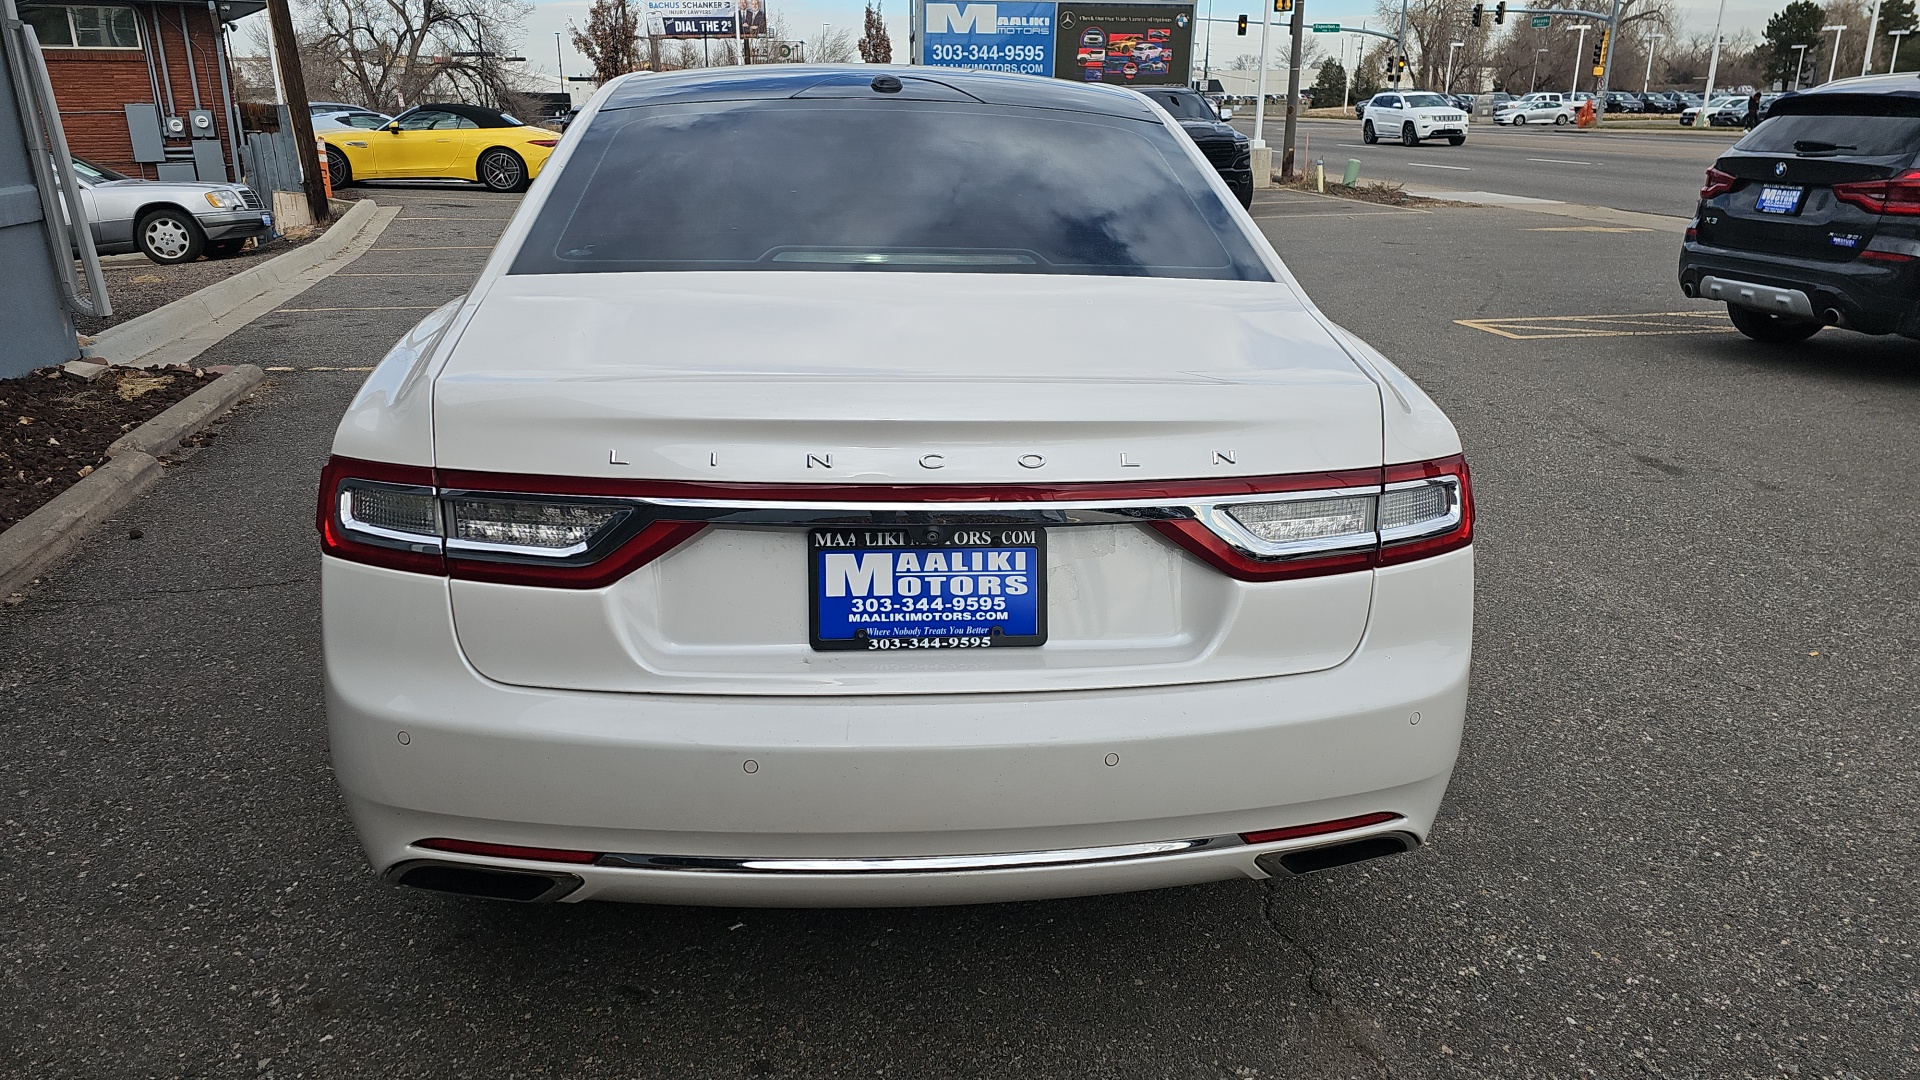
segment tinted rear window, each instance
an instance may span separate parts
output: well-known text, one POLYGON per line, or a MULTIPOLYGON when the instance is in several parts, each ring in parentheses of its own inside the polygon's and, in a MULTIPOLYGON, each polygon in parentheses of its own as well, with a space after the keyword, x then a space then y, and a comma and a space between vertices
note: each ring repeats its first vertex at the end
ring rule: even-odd
POLYGON ((1911 154, 1920 149, 1920 117, 1877 115, 1787 115, 1769 117, 1735 145, 1735 149, 1755 153, 1833 157, 1887 157, 1911 154))
POLYGON ((1161 124, 1081 113, 909 100, 782 100, 648 106, 596 116, 529 232, 511 274, 716 270, 761 270, 1045 273, 1271 280, 1268 271, 1176 134, 1161 124))

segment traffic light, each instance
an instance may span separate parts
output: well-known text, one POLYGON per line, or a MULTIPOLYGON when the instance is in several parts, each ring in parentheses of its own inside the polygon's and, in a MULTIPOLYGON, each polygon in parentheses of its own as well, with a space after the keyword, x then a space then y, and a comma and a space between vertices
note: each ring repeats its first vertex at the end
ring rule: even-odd
POLYGON ((1407 67, 1407 58, 1403 55, 1398 57, 1396 63, 1397 65, 1396 70, 1400 73, 1404 73, 1407 67))
POLYGON ((1598 67, 1603 66, 1607 47, 1610 30, 1603 30, 1593 49, 1593 66, 1598 67))
POLYGON ((1248 32, 1248 16, 1244 14, 1238 16, 1238 25, 1237 32, 1238 36, 1246 36, 1248 32))
POLYGON ((1476 28, 1481 28, 1484 9, 1484 4, 1475 4, 1471 13, 1471 25, 1476 28))
POLYGON ((1505 0, 1500 0, 1496 7, 1494 21, 1496 25, 1503 25, 1507 6, 1505 0))
POLYGON ((1274 0, 1273 8, 1276 13, 1289 13, 1293 10, 1294 0, 1274 0))

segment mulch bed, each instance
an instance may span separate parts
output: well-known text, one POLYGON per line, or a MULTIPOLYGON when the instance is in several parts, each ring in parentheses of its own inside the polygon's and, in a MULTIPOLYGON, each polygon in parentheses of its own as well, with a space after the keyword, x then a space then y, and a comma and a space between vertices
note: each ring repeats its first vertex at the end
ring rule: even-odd
POLYGON ((107 461, 105 449, 116 439, 212 381, 217 376, 185 368, 113 369, 89 383, 50 367, 19 378, 0 380, 0 531, 12 526, 107 461))

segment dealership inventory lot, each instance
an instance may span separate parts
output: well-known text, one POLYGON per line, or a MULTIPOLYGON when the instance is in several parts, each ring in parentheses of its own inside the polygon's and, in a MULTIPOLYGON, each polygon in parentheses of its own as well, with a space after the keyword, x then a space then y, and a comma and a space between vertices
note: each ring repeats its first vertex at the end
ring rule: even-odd
POLYGON ((39 1076, 835 1076, 1907 1075, 1920 1070, 1915 1034, 1920 857, 1904 828, 1915 813, 1916 504, 1908 486, 1920 399, 1915 343, 1824 331, 1798 350, 1766 351, 1727 331, 1716 308, 1678 296, 1672 233, 1529 231, 1561 222, 1503 209, 1422 212, 1262 194, 1254 212, 1317 302, 1416 376, 1460 424, 1480 500, 1478 653, 1465 750, 1429 850, 1308 878, 993 908, 835 912, 484 905, 389 889, 367 876, 326 766, 318 660, 313 486, 338 415, 363 375, 315 368, 366 367, 416 318, 467 287, 514 198, 415 188, 373 193, 405 208, 371 253, 202 358, 282 368, 269 392, 45 586, 0 612, 0 858, 0 1072, 39 1076))

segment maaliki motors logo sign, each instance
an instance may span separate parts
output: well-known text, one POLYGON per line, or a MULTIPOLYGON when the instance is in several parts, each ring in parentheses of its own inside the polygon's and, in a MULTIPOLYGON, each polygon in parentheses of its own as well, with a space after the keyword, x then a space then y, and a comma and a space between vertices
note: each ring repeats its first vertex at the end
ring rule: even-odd
POLYGON ((969 3, 963 2, 930 2, 925 4, 925 64, 1051 76, 1055 9, 1054 3, 1024 2, 969 3))

